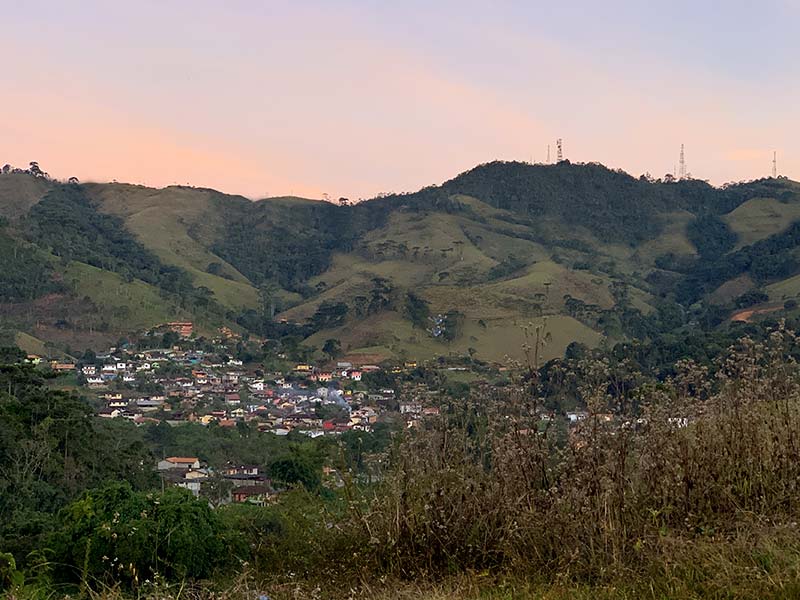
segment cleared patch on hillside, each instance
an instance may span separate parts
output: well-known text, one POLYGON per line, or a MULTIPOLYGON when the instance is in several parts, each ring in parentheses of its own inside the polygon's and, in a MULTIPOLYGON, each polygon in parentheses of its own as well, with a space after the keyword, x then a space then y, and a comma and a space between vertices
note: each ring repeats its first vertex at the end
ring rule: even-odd
POLYGON ((737 248, 749 245, 786 230, 792 223, 800 219, 800 202, 783 202, 770 198, 755 198, 744 203, 722 218, 738 237, 737 248))
POLYGON ((634 262, 642 266, 652 267, 657 257, 668 254, 683 255, 696 255, 696 250, 694 246, 689 240, 686 234, 686 226, 696 217, 687 211, 675 211, 664 214, 663 219, 664 226, 663 230, 657 237, 642 244, 638 247, 632 258, 634 262))
POLYGON ((99 186, 87 186, 93 197, 99 200, 102 211, 119 216, 125 220, 126 227, 150 250, 164 263, 180 267, 190 273, 196 286, 206 287, 212 291, 218 302, 232 309, 253 308, 258 304, 258 292, 241 273, 228 263, 207 249, 218 234, 216 227, 221 221, 211 200, 216 191, 178 187, 172 187, 156 190, 146 187, 121 184, 99 186), (216 275, 208 272, 209 268, 216 269, 216 275))
POLYGON ((78 316, 75 325, 79 328, 100 329, 106 321, 109 328, 116 331, 140 331, 161 323, 188 317, 186 313, 161 295, 158 289, 140 280, 126 282, 120 275, 85 264, 72 261, 65 270, 64 279, 77 297, 88 297, 97 309, 96 314, 78 316))
MULTIPOLYGON (((480 320, 469 317, 465 320, 460 334, 453 342, 446 342, 432 337, 428 332, 414 327, 398 313, 389 312, 377 315, 348 324, 341 328, 319 333, 307 340, 310 345, 321 346, 326 338, 339 338, 346 353, 356 354, 360 352, 379 354, 384 350, 390 352, 392 358, 424 360, 450 354, 466 355, 470 348, 474 348, 478 359, 499 362, 503 362, 508 358, 520 359, 524 357, 523 347, 527 341, 523 330, 545 321, 540 318, 509 318, 480 320)), ((550 339, 543 350, 543 360, 562 356, 567 346, 575 340, 593 348, 601 342, 602 336, 576 320, 566 316, 553 316, 546 319, 550 339)))
POLYGON ((800 298, 800 274, 769 285, 765 288, 765 292, 769 295, 771 301, 784 301, 791 298, 800 298))
POLYGON ((727 305, 746 292, 757 287, 749 275, 745 274, 728 281, 724 283, 708 296, 709 301, 718 305, 727 305))
POLYGON ((48 181, 25 174, 0 174, 0 215, 4 216, 13 221, 25 215, 44 195, 51 185, 48 181))
POLYGON ((27 353, 42 356, 48 356, 50 353, 45 343, 41 340, 25 332, 17 332, 15 336, 15 342, 18 347, 27 353))
POLYGON ((484 287, 492 291, 512 295, 521 299, 538 301, 545 308, 563 308, 564 298, 567 295, 583 300, 586 304, 595 304, 604 309, 611 308, 615 302, 608 288, 610 281, 607 276, 593 273, 568 269, 551 261, 543 261, 535 264, 522 276, 484 287))

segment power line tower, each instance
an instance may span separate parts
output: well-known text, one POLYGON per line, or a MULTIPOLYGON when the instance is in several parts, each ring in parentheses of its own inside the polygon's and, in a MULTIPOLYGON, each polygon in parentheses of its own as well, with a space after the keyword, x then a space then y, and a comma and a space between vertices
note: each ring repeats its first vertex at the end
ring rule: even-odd
POLYGON ((560 138, 558 139, 557 140, 557 162, 560 162, 559 163, 563 161, 563 154, 562 139, 560 138))
POLYGON ((777 178, 777 152, 775 151, 773 152, 772 171, 772 176, 773 178, 777 178))
POLYGON ((686 167, 684 151, 684 144, 681 144, 679 167, 678 179, 682 180, 686 178, 686 167))

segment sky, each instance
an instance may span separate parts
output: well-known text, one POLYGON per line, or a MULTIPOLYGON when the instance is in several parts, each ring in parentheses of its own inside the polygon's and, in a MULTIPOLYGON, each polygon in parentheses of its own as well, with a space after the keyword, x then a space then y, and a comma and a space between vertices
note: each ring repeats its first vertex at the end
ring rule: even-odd
POLYGON ((675 170, 683 143, 689 173, 716 184, 768 176, 777 150, 779 173, 800 180, 800 36, 796 35, 800 0, 643 2, 623 0, 592 1, 350 0, 256 0, 18 1, 0 0, 0 162, 22 167, 34 159, 54 177, 98 181, 116 180, 155 186, 189 184, 257 198, 284 195, 368 198, 383 192, 403 192, 442 182, 476 165, 496 159, 545 162, 548 143, 554 159, 556 138, 562 138, 565 157, 574 162, 598 162, 639 175, 646 172, 658 177, 675 170))

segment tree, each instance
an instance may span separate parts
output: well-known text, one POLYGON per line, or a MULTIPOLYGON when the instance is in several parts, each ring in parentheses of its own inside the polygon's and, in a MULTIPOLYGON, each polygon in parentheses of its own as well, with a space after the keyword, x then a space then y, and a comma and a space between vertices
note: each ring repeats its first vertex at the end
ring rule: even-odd
POLYGON ((427 327, 430 314, 429 304, 424 299, 412 292, 408 292, 406 296, 405 308, 408 315, 409 319, 415 327, 423 329, 427 327))
POLYGON ((331 361, 341 355, 342 349, 340 340, 332 338, 325 340, 322 350, 328 356, 331 361))
POLYGON ((37 161, 33 161, 29 163, 29 167, 28 172, 35 177, 46 177, 46 172, 42 171, 37 161))
POLYGON ((51 546, 58 562, 72 568, 65 574, 71 578, 88 575, 101 581, 113 578, 134 581, 150 579, 157 574, 172 578, 207 578, 220 563, 220 557, 234 558, 223 538, 223 529, 219 516, 210 508, 207 500, 196 499, 186 490, 172 488, 161 494, 135 492, 127 483, 112 483, 101 488, 89 491, 61 512, 57 528, 52 537, 51 546))
POLYGON ((344 324, 346 316, 349 310, 346 304, 339 302, 335 303, 328 301, 324 301, 319 306, 314 314, 309 321, 312 328, 315 331, 337 327, 344 324))
POLYGON ((261 305, 262 315, 265 320, 271 321, 274 317, 276 311, 277 299, 277 293, 280 288, 274 281, 263 281, 259 287, 259 297, 261 305))
POLYGON ((318 449, 305 445, 294 445, 291 449, 290 456, 273 461, 268 468, 269 475, 274 481, 289 485, 301 484, 310 491, 316 491, 321 486, 321 471, 324 458, 318 449))
POLYGON ((208 480, 204 482, 201 488, 201 497, 206 498, 213 507, 218 507, 229 502, 231 496, 231 492, 234 486, 231 481, 223 477, 217 473, 213 473, 208 480))

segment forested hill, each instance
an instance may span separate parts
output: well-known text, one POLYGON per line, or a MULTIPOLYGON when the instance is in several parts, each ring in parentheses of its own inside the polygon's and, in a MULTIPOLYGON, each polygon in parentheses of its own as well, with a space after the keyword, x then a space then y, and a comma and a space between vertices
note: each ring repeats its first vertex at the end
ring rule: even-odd
POLYGON ((341 342, 343 352, 381 358, 470 352, 497 361, 523 344, 522 325, 547 317, 551 340, 547 352, 558 356, 572 341, 588 345, 658 336, 663 330, 694 326, 718 327, 736 310, 791 311, 800 288, 800 224, 800 185, 786 179, 766 179, 718 188, 698 180, 636 178, 600 165, 563 162, 552 166, 500 161, 481 165, 440 185, 345 206, 290 197, 251 201, 211 190, 177 186, 158 190, 136 185, 59 183, 37 168, 0 173, 0 254, 5 266, 0 277, 0 336, 23 332, 29 345, 47 343, 64 351, 115 340, 175 319, 192 319, 203 334, 224 326, 263 337, 300 339, 311 352, 331 338, 341 342))

